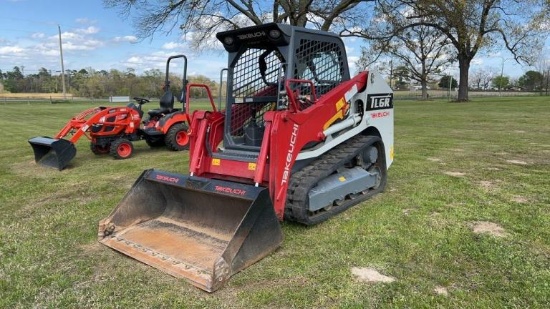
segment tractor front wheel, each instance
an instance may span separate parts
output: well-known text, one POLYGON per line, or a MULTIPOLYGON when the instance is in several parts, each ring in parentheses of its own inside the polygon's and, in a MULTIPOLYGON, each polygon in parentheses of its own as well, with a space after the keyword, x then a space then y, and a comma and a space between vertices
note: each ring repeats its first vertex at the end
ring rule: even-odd
POLYGON ((110 151, 110 155, 114 157, 116 159, 125 159, 130 158, 133 152, 133 146, 132 142, 127 139, 123 138, 120 138, 111 143, 110 151))
POLYGON ((189 143, 188 126, 184 123, 179 123, 172 126, 168 131, 165 138, 165 142, 168 148, 175 151, 180 151, 189 148, 189 143))
POLYGON ((93 143, 90 143, 90 148, 93 154, 94 153, 95 155, 99 155, 108 154, 110 151, 110 145, 104 145, 104 146, 93 143))

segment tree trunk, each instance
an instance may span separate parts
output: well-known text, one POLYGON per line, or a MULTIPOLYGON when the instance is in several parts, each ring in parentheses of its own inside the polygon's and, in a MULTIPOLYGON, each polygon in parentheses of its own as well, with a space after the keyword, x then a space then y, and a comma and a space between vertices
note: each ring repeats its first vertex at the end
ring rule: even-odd
POLYGON ((427 85, 422 85, 422 89, 421 92, 422 92, 421 96, 422 100, 427 100, 429 99, 428 92, 426 86, 427 85))
POLYGON ((421 82, 422 100, 428 100, 427 83, 428 79, 428 75, 425 62, 426 61, 422 61, 422 67, 421 82))
POLYGON ((464 102, 469 101, 468 92, 468 83, 469 71, 471 59, 465 56, 459 55, 458 59, 459 65, 459 82, 458 95, 457 102, 464 102))

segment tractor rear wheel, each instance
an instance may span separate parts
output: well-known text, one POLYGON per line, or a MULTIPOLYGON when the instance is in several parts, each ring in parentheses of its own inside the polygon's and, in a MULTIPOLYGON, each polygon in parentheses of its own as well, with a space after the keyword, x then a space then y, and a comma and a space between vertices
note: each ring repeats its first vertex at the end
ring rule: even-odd
POLYGON ((109 154, 110 150, 110 145, 99 145, 94 143, 90 143, 90 148, 93 154, 98 155, 109 154))
POLYGON ((188 127, 185 123, 179 123, 172 126, 168 131, 165 137, 165 142, 168 148, 175 151, 180 151, 189 148, 189 144, 188 127))
POLYGON ((116 159, 125 159, 130 158, 133 152, 133 146, 132 142, 127 139, 123 138, 120 138, 111 143, 110 151, 110 155, 114 157, 116 159))

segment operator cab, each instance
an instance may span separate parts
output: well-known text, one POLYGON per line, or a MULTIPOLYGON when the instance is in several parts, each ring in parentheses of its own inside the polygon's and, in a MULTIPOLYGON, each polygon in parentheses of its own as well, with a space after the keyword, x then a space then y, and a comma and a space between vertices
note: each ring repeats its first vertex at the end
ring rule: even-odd
POLYGON ((345 49, 342 40, 334 34, 282 24, 269 23, 264 25, 218 33, 217 37, 229 53, 228 64, 226 115, 223 147, 227 150, 235 150, 241 152, 259 152, 264 132, 264 122, 263 115, 270 110, 289 110, 284 84, 286 80, 302 80, 289 83, 293 91, 299 91, 302 98, 309 98, 300 104, 300 110, 308 108, 314 101, 344 81, 349 80, 350 76, 345 49), (304 80, 311 81, 306 84, 304 80))

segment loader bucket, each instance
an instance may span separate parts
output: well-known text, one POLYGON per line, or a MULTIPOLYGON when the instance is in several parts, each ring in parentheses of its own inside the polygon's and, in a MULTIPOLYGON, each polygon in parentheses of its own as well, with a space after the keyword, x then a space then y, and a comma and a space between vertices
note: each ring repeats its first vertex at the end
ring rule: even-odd
POLYGON ((57 139, 46 137, 35 137, 28 140, 34 152, 36 162, 42 165, 56 168, 60 170, 64 169, 68 164, 76 155, 76 147, 72 142, 64 139, 57 139))
POLYGON ((184 278, 194 285, 209 292, 217 290, 234 274, 266 256, 280 246, 283 238, 282 231, 266 188, 225 181, 175 174, 152 169, 144 171, 126 195, 109 216, 99 222, 98 238, 100 242, 131 257, 176 277, 184 278))

